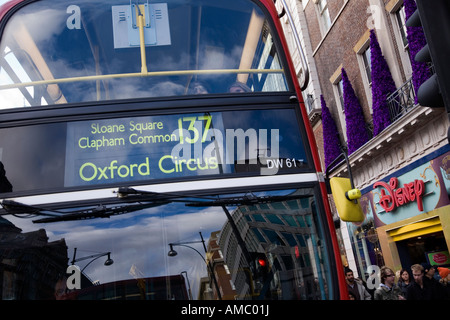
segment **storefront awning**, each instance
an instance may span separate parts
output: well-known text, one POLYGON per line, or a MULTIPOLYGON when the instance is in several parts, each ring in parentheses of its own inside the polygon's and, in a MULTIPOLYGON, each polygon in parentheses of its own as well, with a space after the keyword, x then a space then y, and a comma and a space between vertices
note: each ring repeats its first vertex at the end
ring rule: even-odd
POLYGON ((435 217, 430 219, 424 220, 414 223, 402 226, 401 227, 389 230, 388 231, 389 236, 395 241, 399 241, 427 234, 438 232, 443 230, 439 217, 435 217))

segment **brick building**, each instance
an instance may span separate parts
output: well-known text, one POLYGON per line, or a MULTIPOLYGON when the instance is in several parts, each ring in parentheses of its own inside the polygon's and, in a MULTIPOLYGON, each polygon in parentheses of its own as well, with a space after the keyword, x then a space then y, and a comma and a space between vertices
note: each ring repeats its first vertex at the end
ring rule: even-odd
MULTIPOLYGON (((414 263, 428 262, 440 265, 432 260, 435 254, 442 254, 448 258, 450 243, 449 195, 450 191, 450 148, 447 140, 448 118, 444 108, 430 108, 417 104, 411 78, 413 73, 409 52, 403 0, 287 0, 306 58, 310 74, 310 82, 302 94, 316 138, 325 172, 320 95, 322 95, 337 125, 341 144, 347 146, 346 124, 344 110, 342 76, 341 69, 345 69, 363 111, 365 126, 370 139, 349 156, 356 188, 361 189, 363 196, 360 201, 365 215, 364 223, 341 223, 341 232, 346 262, 361 278, 366 278, 369 265, 388 265, 394 270, 408 267, 414 263), (390 110, 390 125, 378 134, 373 136, 373 120, 370 48, 370 29, 375 31, 382 53, 387 63, 397 91, 386 97, 390 110), (383 196, 400 192, 414 181, 423 181, 425 190, 417 199, 389 203, 383 196)), ((298 75, 302 74, 303 70, 292 36, 293 29, 283 16, 287 39, 298 75)), ((331 176, 349 176, 346 167, 342 165, 332 172, 331 176)))

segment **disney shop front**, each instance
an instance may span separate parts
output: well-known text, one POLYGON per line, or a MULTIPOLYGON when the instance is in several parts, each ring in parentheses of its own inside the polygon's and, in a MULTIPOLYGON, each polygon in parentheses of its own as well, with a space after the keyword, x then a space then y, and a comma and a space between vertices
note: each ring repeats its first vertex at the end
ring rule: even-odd
POLYGON ((407 268, 416 263, 429 263, 435 266, 450 266, 450 260, 449 254, 450 240, 450 146, 447 145, 383 178, 362 190, 362 197, 360 201, 365 217, 364 223, 347 223, 358 271, 367 277, 368 267, 372 265, 382 266, 386 265, 396 271, 402 268, 407 268))

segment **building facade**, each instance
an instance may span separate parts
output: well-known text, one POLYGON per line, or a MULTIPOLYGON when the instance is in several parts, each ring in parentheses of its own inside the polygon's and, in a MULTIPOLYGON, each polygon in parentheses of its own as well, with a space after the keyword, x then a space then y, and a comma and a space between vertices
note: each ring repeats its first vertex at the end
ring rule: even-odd
MULTIPOLYGON (((414 66, 411 62, 407 28, 405 24, 408 7, 413 1, 393 0, 305 0, 301 1, 289 0, 288 5, 304 50, 310 74, 310 81, 303 96, 315 134, 325 171, 324 128, 321 117, 322 110, 321 95, 336 124, 340 143, 348 153, 355 186, 362 191, 361 205, 365 216, 363 223, 341 223, 340 233, 345 253, 345 264, 366 281, 371 269, 387 265, 396 271, 416 263, 430 263, 436 265, 446 265, 450 263, 448 249, 450 245, 450 169, 450 148, 447 136, 449 121, 445 108, 429 108, 416 103, 413 81, 414 66), (380 131, 374 129, 375 109, 374 91, 378 84, 371 83, 375 72, 371 60, 371 33, 375 34, 395 87, 386 97, 386 103, 389 109, 389 124, 380 131), (346 119, 345 109, 343 69, 346 74, 362 111, 363 120, 356 124, 346 119), (360 125, 360 131, 367 135, 367 141, 352 151, 349 145, 353 136, 348 136, 348 126, 360 125)), ((290 37, 294 31, 284 16, 288 41, 299 76, 305 68, 300 62, 294 42, 290 37)), ((343 164, 332 170, 330 176, 348 177, 347 167, 343 164)))

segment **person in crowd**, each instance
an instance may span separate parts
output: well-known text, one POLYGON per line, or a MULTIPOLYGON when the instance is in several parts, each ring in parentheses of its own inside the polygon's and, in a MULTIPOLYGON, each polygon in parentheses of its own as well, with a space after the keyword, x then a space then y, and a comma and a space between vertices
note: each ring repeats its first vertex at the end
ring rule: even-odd
POLYGON ((434 279, 435 271, 436 271, 435 267, 428 263, 422 263, 421 265, 423 266, 424 270, 424 276, 427 278, 423 280, 429 279, 428 280, 434 279))
POLYGON ((345 278, 347 285, 349 293, 350 293, 354 296, 355 300, 371 300, 371 296, 360 281, 354 278, 353 272, 351 269, 347 268, 345 270, 345 278))
POLYGON ((54 296, 56 300, 66 300, 67 298, 68 289, 66 284, 67 280, 66 276, 60 275, 57 280, 55 285, 55 289, 54 296))
POLYGON ((228 92, 233 93, 237 93, 250 92, 251 90, 246 84, 236 81, 238 82, 235 82, 229 86, 228 92))
POLYGON ((418 264, 413 264, 411 268, 414 281, 411 286, 407 289, 407 293, 406 300, 431 300, 435 299, 435 294, 432 285, 429 281, 424 280, 425 274, 423 265, 418 264))
POLYGON ((200 94, 205 94, 209 93, 209 91, 206 85, 206 84, 203 83, 198 81, 195 81, 191 83, 189 87, 189 94, 197 95, 200 94))
POLYGON ((379 287, 375 291, 374 296, 374 300, 406 300, 402 293, 401 289, 395 284, 395 273, 389 267, 383 266, 380 270, 380 280, 381 282, 379 287))
POLYGON ((412 285, 413 281, 408 270, 404 268, 400 270, 399 274, 399 278, 397 284, 401 290, 404 297, 406 297, 407 291, 408 288, 412 285))
POLYGON ((442 287, 442 289, 443 299, 448 300, 450 300, 450 268, 438 267, 438 271, 441 278, 439 281, 439 282, 442 287))
POLYGON ((436 268, 430 264, 428 263, 421 263, 424 268, 424 282, 427 282, 430 287, 432 288, 433 294, 434 299, 442 299, 442 295, 445 295, 442 285, 441 286, 438 279, 437 281, 435 274, 436 268))

